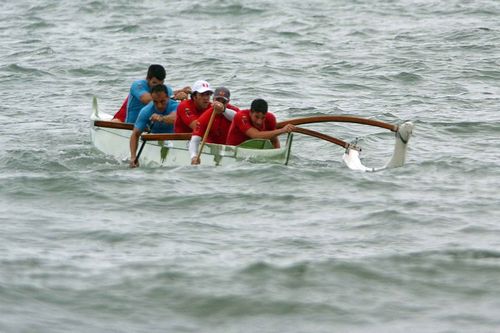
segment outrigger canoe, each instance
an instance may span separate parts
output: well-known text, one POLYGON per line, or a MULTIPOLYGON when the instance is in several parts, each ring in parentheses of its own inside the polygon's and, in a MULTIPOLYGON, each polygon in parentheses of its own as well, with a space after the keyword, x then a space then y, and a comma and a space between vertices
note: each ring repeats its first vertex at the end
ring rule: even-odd
MULTIPOLYGON (((374 171, 402 166, 405 161, 408 141, 412 133, 413 125, 410 121, 399 125, 395 125, 365 118, 349 116, 316 116, 314 117, 300 118, 284 121, 277 124, 278 129, 289 123, 298 125, 321 122, 348 122, 380 127, 395 132, 396 140, 393 156, 387 164, 379 168, 370 168, 363 165, 359 158, 360 148, 354 144, 308 129, 297 126, 295 132, 311 136, 334 143, 345 149, 343 160, 350 169, 361 171, 374 171)), ((215 166, 232 164, 242 161, 288 164, 293 140, 293 133, 289 133, 284 144, 278 149, 274 148, 270 141, 257 139, 247 141, 238 146, 233 146, 218 144, 207 144, 203 146, 201 154, 201 165, 210 165, 215 166)), ((141 135, 142 141, 139 160, 140 166, 185 166, 190 165, 191 159, 188 147, 191 133, 163 134, 153 134, 145 133, 141 135)), ((98 110, 97 100, 94 96, 93 105, 93 110, 90 117, 90 125, 91 139, 94 147, 107 155, 111 156, 120 161, 128 161, 130 156, 129 143, 131 133, 133 129, 133 124, 112 122, 112 116, 98 110)))
MULTIPOLYGON (((242 160, 247 160, 253 162, 269 162, 281 164, 288 164, 292 142, 293 134, 289 134, 281 148, 275 149, 269 140, 249 140, 238 146, 233 146, 218 144, 207 144, 203 146, 201 156, 201 165, 230 165, 242 160)), ((141 138, 144 144, 139 160, 140 165, 153 167, 164 166, 185 166, 191 164, 191 158, 188 149, 189 141, 191 137, 191 133, 177 133, 175 134, 142 134, 141 138)), ((129 140, 134 124, 111 122, 112 116, 98 111, 96 99, 94 97, 93 110, 90 118, 91 122, 91 137, 93 145, 102 152, 120 161, 127 161, 130 156, 129 140)))

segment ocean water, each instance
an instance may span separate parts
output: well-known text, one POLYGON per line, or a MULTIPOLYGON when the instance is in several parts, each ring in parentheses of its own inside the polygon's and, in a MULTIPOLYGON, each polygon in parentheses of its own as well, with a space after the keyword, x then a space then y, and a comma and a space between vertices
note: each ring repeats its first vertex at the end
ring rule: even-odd
MULTIPOLYGON (((325 0, 291 1, 240 0, 175 2, 165 1, 18 1, 0 4, 0 233, 0 332, 500 332, 500 112, 500 2, 492 0, 410 1, 325 0), (164 64, 168 83, 178 89, 201 79, 231 88, 233 103, 246 109, 254 97, 265 98, 278 119, 337 114, 360 116, 397 124, 410 119, 415 125, 405 167, 373 173, 352 172, 342 164, 342 149, 324 141, 296 134, 289 166, 245 163, 229 167, 130 168, 91 147, 89 127, 92 97, 97 96, 101 110, 113 113, 119 108, 133 80, 143 78, 150 63, 164 64)), ((379 167, 390 157, 395 137, 385 130, 357 125, 326 123, 306 127, 350 141, 358 138, 365 164, 379 167)))

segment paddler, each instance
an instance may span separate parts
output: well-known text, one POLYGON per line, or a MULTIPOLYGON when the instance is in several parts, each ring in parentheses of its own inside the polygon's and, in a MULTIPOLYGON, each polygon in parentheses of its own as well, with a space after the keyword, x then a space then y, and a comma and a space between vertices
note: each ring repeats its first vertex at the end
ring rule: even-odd
POLYGON ((229 130, 226 142, 227 145, 232 145, 236 146, 250 139, 269 139, 275 148, 280 148, 280 142, 278 137, 280 134, 292 132, 295 128, 293 124, 288 124, 279 129, 276 129, 276 117, 270 112, 268 112, 268 103, 263 99, 258 98, 252 101, 250 109, 241 111, 235 115, 229 130))
POLYGON ((174 125, 174 129, 175 133, 191 133, 194 129, 197 123, 197 119, 201 116, 201 114, 207 110, 212 106, 210 100, 211 95, 213 94, 213 90, 210 84, 206 81, 202 80, 197 80, 191 88, 191 98, 182 101, 179 105, 177 111, 177 118, 174 125))
POLYGON ((134 124, 134 128, 130 138, 130 167, 134 168, 139 166, 138 160, 136 162, 136 157, 138 142, 141 135, 146 128, 149 127, 152 133, 173 133, 173 126, 176 116, 176 110, 179 103, 174 100, 169 98, 168 90, 166 86, 162 84, 158 84, 151 89, 152 102, 141 109, 137 118, 134 124))
POLYGON ((213 105, 206 110, 197 120, 196 125, 191 138, 189 146, 189 150, 191 155, 191 165, 200 164, 200 159, 198 157, 199 146, 201 141, 204 136, 213 113, 216 112, 206 138, 206 143, 225 144, 231 123, 236 113, 240 111, 239 108, 229 103, 230 101, 230 91, 225 87, 219 87, 215 89, 213 97, 213 105))

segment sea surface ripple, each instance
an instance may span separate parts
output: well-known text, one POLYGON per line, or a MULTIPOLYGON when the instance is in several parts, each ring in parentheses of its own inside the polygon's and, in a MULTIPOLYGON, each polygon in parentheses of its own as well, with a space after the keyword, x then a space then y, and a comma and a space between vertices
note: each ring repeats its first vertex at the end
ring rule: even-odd
MULTIPOLYGON (((0 146, 0 332, 495 332, 500 330, 500 171, 500 3, 495 0, 407 1, 328 0, 296 1, 234 0, 189 2, 93 0, 73 1, 19 0, 0 4, 0 89, 2 93, 0 146), (150 63, 162 63, 167 69, 167 83, 178 89, 201 79, 231 88, 233 103, 246 109, 254 97, 266 98, 278 119, 339 114, 359 116, 394 123, 410 120, 416 124, 405 167, 373 173, 352 172, 341 163, 342 149, 322 140, 296 135, 289 166, 244 163, 225 167, 130 168, 93 148, 89 136, 89 117, 93 95, 99 99, 99 109, 113 114, 119 108, 133 80, 144 78, 150 63)), ((350 141, 357 139, 362 148, 362 160, 369 166, 382 166, 390 156, 395 136, 387 131, 358 125, 323 123, 306 127, 350 141)))

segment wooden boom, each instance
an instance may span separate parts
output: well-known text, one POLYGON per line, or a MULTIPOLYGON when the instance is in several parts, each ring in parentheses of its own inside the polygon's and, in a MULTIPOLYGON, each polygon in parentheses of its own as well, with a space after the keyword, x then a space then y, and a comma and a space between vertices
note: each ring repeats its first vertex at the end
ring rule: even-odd
POLYGON ((277 128, 281 128, 288 124, 299 125, 312 123, 325 122, 346 122, 363 124, 372 126, 379 127, 395 132, 398 130, 398 125, 396 125, 375 120, 352 116, 347 116, 337 115, 331 116, 325 115, 327 116, 315 116, 311 117, 297 118, 283 121, 277 123, 277 128))
POLYGON ((120 129, 124 129, 133 130, 134 126, 134 124, 130 123, 123 123, 110 121, 96 120, 94 122, 94 126, 100 127, 113 128, 120 129))
MULTIPOLYGON (((372 126, 379 127, 390 130, 394 132, 398 131, 398 125, 387 123, 381 121, 352 116, 344 116, 339 115, 335 116, 315 116, 311 117, 297 118, 283 121, 277 123, 277 128, 281 128, 288 124, 299 125, 312 123, 325 122, 347 122, 363 124, 372 126)), ((110 121, 96 120, 94 122, 94 126, 120 129, 124 129, 133 130, 134 124, 128 123, 122 123, 110 121)))
POLYGON ((151 134, 142 134, 141 136, 142 140, 147 141, 155 141, 176 140, 190 140, 191 138, 191 133, 155 133, 151 134))
POLYGON ((293 131, 294 132, 303 134, 318 138, 338 145, 342 147, 347 149, 350 145, 350 144, 342 140, 325 134, 308 129, 296 127, 293 131))

